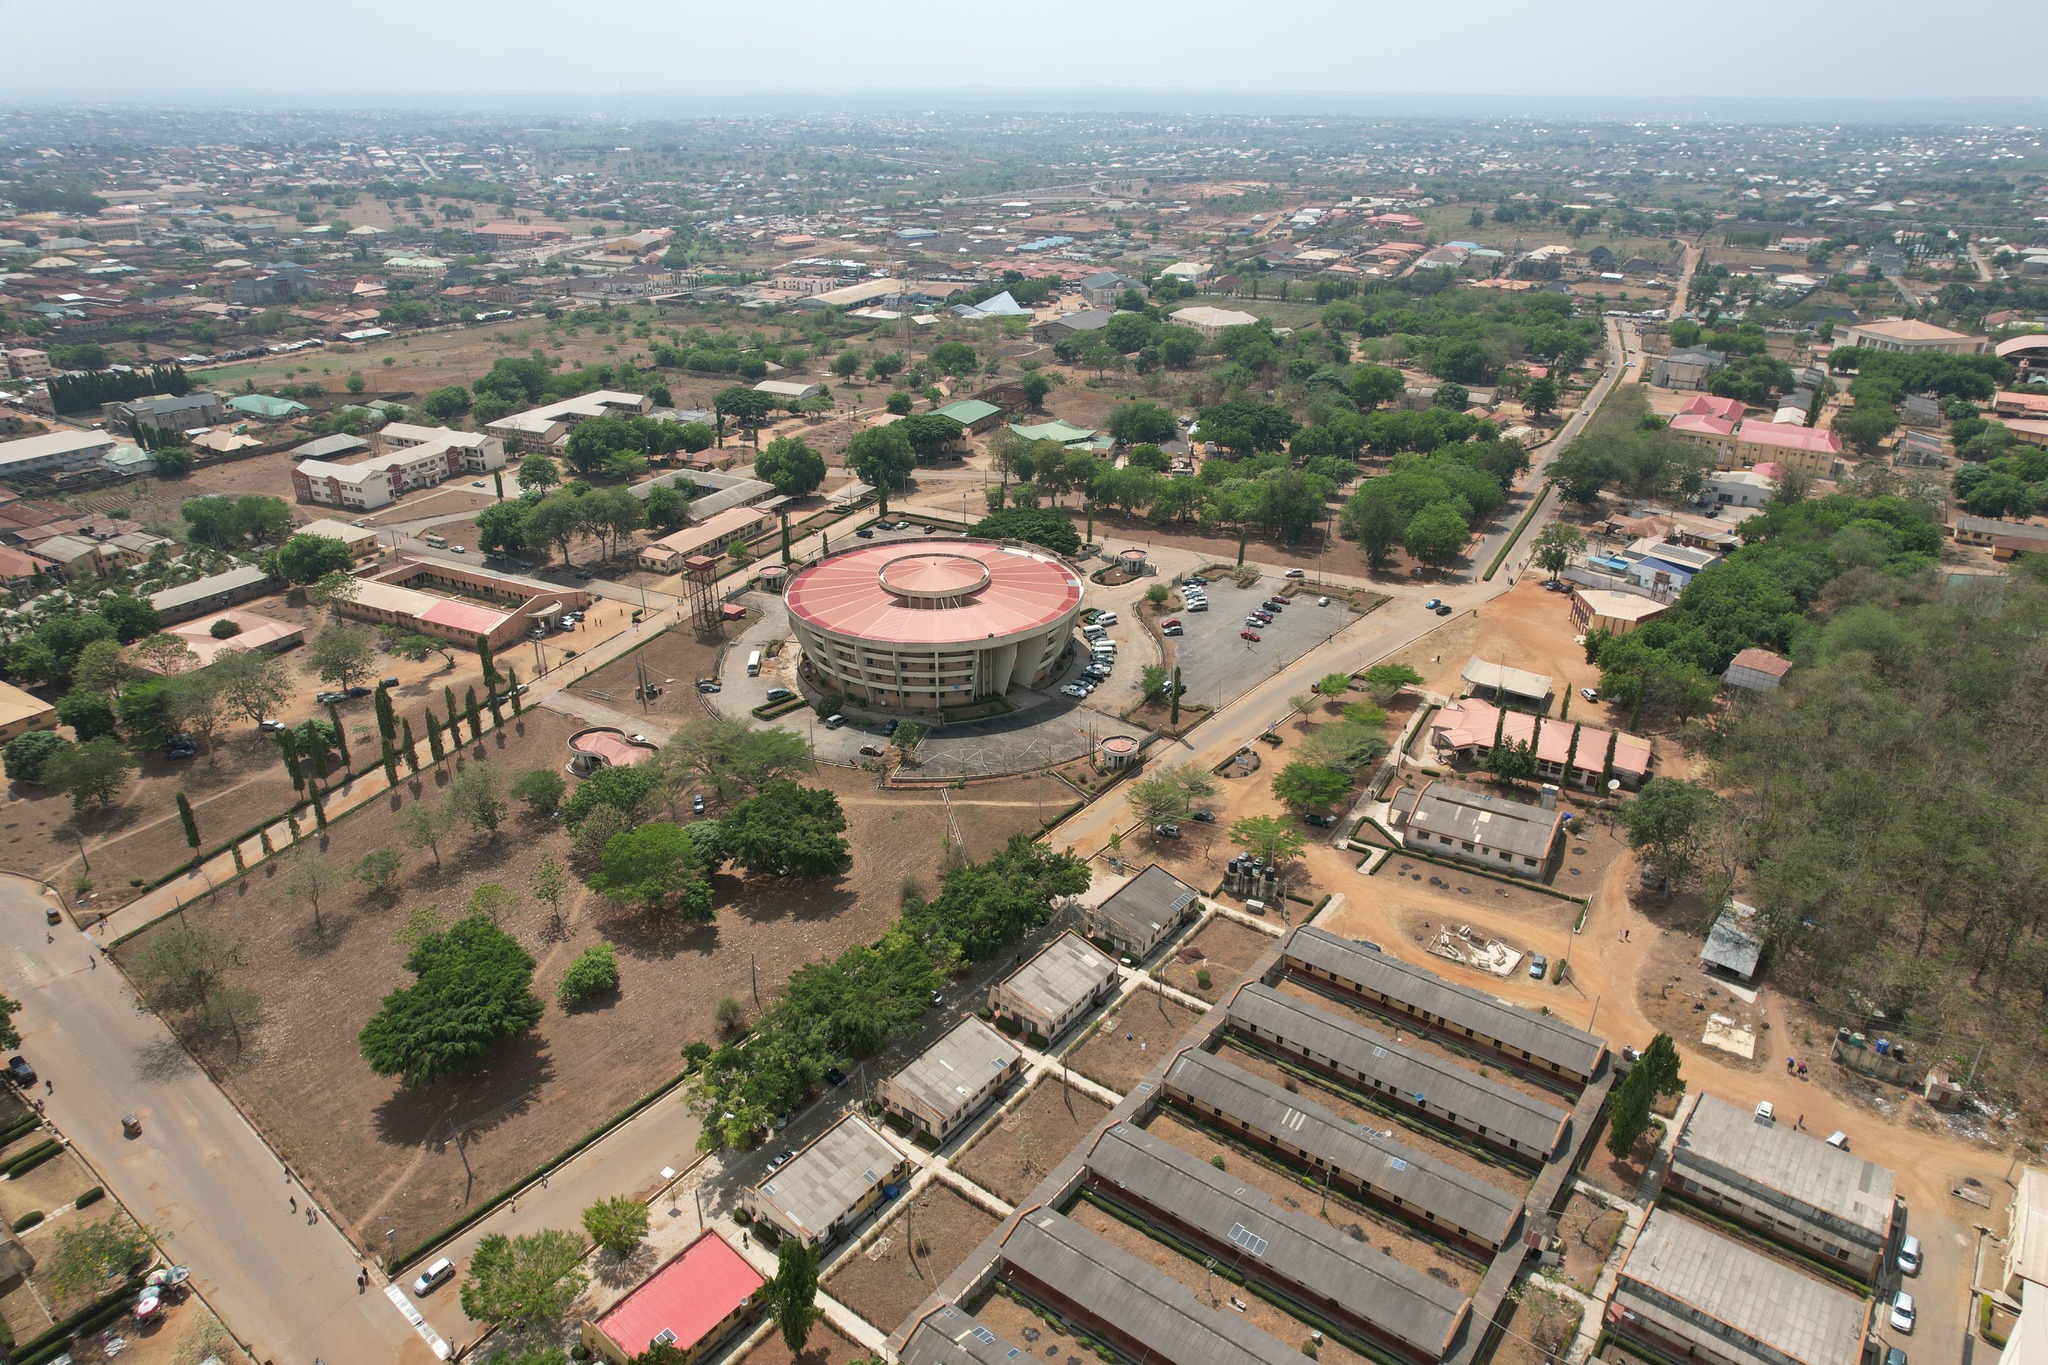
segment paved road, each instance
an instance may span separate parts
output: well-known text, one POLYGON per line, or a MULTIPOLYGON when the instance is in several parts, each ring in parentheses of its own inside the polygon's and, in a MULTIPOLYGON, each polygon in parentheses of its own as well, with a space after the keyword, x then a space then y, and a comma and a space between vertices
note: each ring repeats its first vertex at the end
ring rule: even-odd
POLYGON ((123 974, 111 965, 88 967, 98 951, 68 923, 54 930, 56 943, 36 944, 47 903, 36 889, 12 878, 0 878, 0 918, 14 944, 3 969, 6 993, 22 1001, 23 1052, 54 1086, 46 1101, 48 1117, 134 1215, 169 1234, 167 1252, 191 1268, 201 1294, 260 1359, 303 1365, 317 1357, 332 1362, 428 1362, 435 1357, 374 1286, 359 1296, 355 1281, 360 1265, 353 1247, 323 1216, 316 1226, 303 1221, 307 1200, 263 1141, 152 1013, 143 1010, 123 974), (143 1135, 132 1142, 121 1135, 120 1118, 132 1112, 143 1119, 143 1135))

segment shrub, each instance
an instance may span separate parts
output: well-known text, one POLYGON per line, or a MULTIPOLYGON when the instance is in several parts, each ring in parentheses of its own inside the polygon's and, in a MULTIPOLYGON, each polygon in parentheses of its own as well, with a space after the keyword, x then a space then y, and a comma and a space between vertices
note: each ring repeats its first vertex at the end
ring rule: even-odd
POLYGON ((227 639, 241 633, 242 626, 231 618, 223 617, 213 623, 209 630, 209 634, 215 639, 227 639))
POLYGON ((1198 968, 1196 972, 1196 980, 1199 987, 1205 990, 1211 986, 1212 978, 1210 971, 1206 968, 1198 968))
POLYGON ((688 1068, 693 1070, 703 1065, 712 1055, 713 1049, 701 1040, 684 1045, 682 1056, 688 1068))
POLYGON ((1225 1170, 1225 1157, 1219 1153, 1212 1156, 1209 1163, 1217 1170, 1225 1170))
POLYGON ((747 1015, 745 1006, 734 997, 728 996, 718 1001, 715 1011, 715 1018, 718 1027, 722 1034, 733 1035, 743 1033, 746 1028, 747 1015))
POLYGON ((94 1186, 85 1191, 74 1200, 74 1207, 80 1209, 86 1208, 97 1202, 104 1197, 104 1190, 98 1186, 94 1186))
POLYGON ((32 1228, 44 1220, 45 1215, 41 1211, 37 1210, 24 1214, 13 1222, 12 1227, 15 1232, 22 1232, 32 1228))
POLYGON ((620 977, 615 950, 607 942, 588 947, 571 962, 558 985, 557 998, 563 1008, 570 1008, 595 996, 617 989, 620 977))

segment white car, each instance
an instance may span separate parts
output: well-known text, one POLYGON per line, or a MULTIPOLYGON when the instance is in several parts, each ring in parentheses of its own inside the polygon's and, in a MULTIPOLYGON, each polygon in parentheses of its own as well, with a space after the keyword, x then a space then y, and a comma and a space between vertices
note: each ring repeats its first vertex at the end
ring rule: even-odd
POLYGON ((1917 1313, 1914 1301, 1910 1293, 1902 1290, 1896 1292, 1889 1306, 1888 1320, 1893 1329, 1902 1333, 1910 1334, 1914 1329, 1917 1313))
POLYGON ((1917 1236, 1909 1235, 1903 1239, 1896 1259, 1899 1270, 1905 1275, 1918 1276, 1922 1266, 1922 1249, 1920 1240, 1917 1236))
POLYGON ((1070 697, 1081 698, 1089 694, 1081 685, 1071 683, 1062 687, 1061 691, 1070 697))
POLYGON ((452 1261, 445 1256, 431 1263, 413 1282, 413 1292, 415 1296, 424 1297, 440 1285, 453 1278, 455 1271, 452 1261))
POLYGON ((1297 567, 1288 569, 1283 577, 1290 579, 1306 579, 1306 570, 1297 567))

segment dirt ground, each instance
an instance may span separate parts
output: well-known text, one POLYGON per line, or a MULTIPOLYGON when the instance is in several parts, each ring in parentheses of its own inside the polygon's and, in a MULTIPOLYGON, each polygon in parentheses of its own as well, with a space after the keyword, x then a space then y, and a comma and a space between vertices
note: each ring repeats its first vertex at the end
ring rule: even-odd
MULTIPOLYGON (((1324 1210, 1325 1191, 1310 1188, 1303 1179, 1220 1137, 1178 1111, 1161 1108, 1146 1125, 1147 1131, 1205 1160, 1221 1154, 1227 1171, 1294 1212, 1317 1216, 1324 1210)), ((1444 1248, 1418 1238, 1402 1224, 1350 1200, 1337 1190, 1327 1192, 1328 1217, 1332 1225, 1362 1239, 1411 1268, 1471 1295, 1484 1273, 1480 1265, 1444 1248)))
POLYGON ((1626 1160, 1614 1158, 1606 1146, 1606 1132, 1604 1124, 1588 1152, 1582 1172, 1583 1178, 1599 1189, 1624 1199, 1633 1200, 1648 1169, 1648 1165, 1665 1130, 1664 1125, 1652 1119, 1650 1128, 1637 1142, 1626 1160))
POLYGON ((1558 1235, 1564 1246, 1564 1271, 1568 1281, 1583 1292, 1591 1293, 1607 1257, 1625 1225, 1624 1213, 1617 1207, 1604 1208, 1597 1205, 1584 1192, 1574 1190, 1559 1219, 1558 1235))
POLYGON ((678 725, 709 714, 693 685, 695 679, 715 677, 722 643, 700 639, 694 631, 686 626, 665 630, 638 649, 578 680, 569 690, 632 715, 644 715, 657 724, 678 725), (643 702, 633 696, 643 669, 650 682, 663 689, 654 699, 643 702))
POLYGON ((1053 1365, 1071 1361, 1092 1362, 1098 1359, 1093 1345, 1072 1333, 1053 1327, 1047 1319, 1001 1290, 996 1289, 969 1310, 998 1337, 1019 1346, 1026 1356, 1053 1365))
POLYGON ((1439 1141, 1422 1129, 1410 1125, 1399 1118, 1354 1101, 1335 1090, 1312 1081, 1302 1080, 1262 1053, 1232 1045, 1220 1055, 1232 1065, 1303 1096, 1348 1121, 1385 1131, 1391 1127, 1396 1141, 1423 1155, 1518 1197, 1528 1194, 1532 1178, 1528 1172, 1486 1159, 1450 1143, 1439 1141))
MULTIPOLYGON (((938 796, 853 792, 847 807, 849 837, 858 852, 849 875, 829 882, 791 884, 721 874, 714 883, 720 911, 716 925, 676 931, 657 930, 580 887, 564 907, 564 934, 556 937, 546 907, 527 894, 531 871, 544 856, 568 861, 567 834, 515 814, 495 840, 444 839, 441 863, 403 844, 395 818, 412 801, 438 802, 446 775, 431 773, 333 824, 326 858, 341 870, 376 848, 406 850, 397 896, 372 899, 346 883, 323 902, 320 926, 285 890, 290 866, 274 861, 222 888, 216 899, 187 908, 187 920, 237 941, 246 964, 239 979, 259 996, 259 1017, 238 1051, 231 1036, 190 1040, 266 1135, 339 1216, 373 1241, 394 1227, 405 1245, 507 1184, 676 1073, 683 1043, 715 1038, 714 1010, 721 997, 750 998, 750 961, 757 961, 764 1001, 798 965, 878 937, 892 916, 903 876, 936 880, 944 815, 938 796), (622 991, 600 1007, 565 1014, 552 1005, 537 1030, 504 1046, 492 1064, 471 1078, 412 1089, 373 1075, 357 1051, 356 1036, 384 993, 405 982, 404 949, 392 940, 411 909, 435 907, 451 918, 485 880, 523 897, 499 919, 539 960, 534 989, 551 1002, 555 980, 582 948, 609 939, 621 953, 622 991), (461 1155, 442 1141, 453 1125, 463 1128, 473 1183, 465 1179, 461 1155)), ((576 721, 537 709, 508 730, 486 736, 486 749, 508 779, 527 768, 560 765, 576 721)), ((1024 822, 1017 807, 963 810, 959 820, 971 854, 979 856, 1024 822)), ((158 929, 117 950, 130 968, 158 929)), ((859 776, 827 768, 820 784, 854 787, 859 776)))
POLYGON ((1138 991, 1101 1021, 1094 1035, 1068 1055, 1073 1070, 1122 1095, 1178 1047, 1180 1038, 1202 1016, 1196 1011, 1157 992, 1138 991))
POLYGON ((1219 915, 1179 952, 1167 958, 1154 973, 1156 978, 1181 991, 1213 1002, 1229 994, 1255 960, 1277 941, 1273 937, 1219 915), (1204 968, 1209 972, 1209 985, 1201 986, 1197 973, 1204 968))
MULTIPOLYGON (((1247 1323, 1288 1344, 1309 1342, 1307 1326, 1262 1297, 1223 1278, 1209 1276, 1202 1265, 1089 1202, 1077 1202, 1067 1214, 1071 1220, 1194 1291, 1198 1298, 1206 1298, 1212 1307, 1226 1311, 1243 1304, 1240 1314, 1247 1323)), ((1319 1360, 1363 1365, 1369 1359, 1327 1339, 1319 1349, 1319 1360)))
POLYGON ((1572 1340, 1584 1311, 1579 1304, 1559 1294, 1541 1287, 1539 1281, 1531 1279, 1522 1282, 1514 1308, 1506 1323, 1504 1332, 1491 1358, 1498 1365, 1550 1365, 1561 1357, 1564 1349, 1572 1340))
POLYGON ((779 1332, 772 1330, 762 1342, 743 1356, 737 1358, 737 1365, 850 1365, 855 1362, 872 1359, 872 1356, 827 1323, 820 1322, 813 1326, 801 1355, 793 1355, 784 1344, 779 1332))
POLYGON ((1087 1094, 1064 1085, 1055 1077, 1047 1076, 1025 1099, 1007 1111, 1000 1122, 987 1130, 951 1164, 964 1177, 1013 1205, 1023 1200, 1045 1175, 1109 1114, 1109 1106, 1087 1094))
POLYGON ((849 1251, 823 1285, 826 1292, 887 1334, 936 1289, 1001 1221, 938 1180, 925 1185, 910 1207, 897 1211, 866 1250, 849 1251))

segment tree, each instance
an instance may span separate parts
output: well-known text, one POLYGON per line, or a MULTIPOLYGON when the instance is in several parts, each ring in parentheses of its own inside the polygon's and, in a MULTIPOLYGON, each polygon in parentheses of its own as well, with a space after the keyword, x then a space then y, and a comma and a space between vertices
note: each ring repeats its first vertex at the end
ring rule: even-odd
POLYGON ((1555 410, 1559 399, 1558 387, 1555 380, 1546 375, 1528 381, 1522 388, 1520 398, 1525 411, 1533 418, 1540 419, 1555 410))
MULTIPOLYGON (((120 644, 113 640, 95 640, 80 650, 70 670, 75 689, 110 694, 116 693, 129 676, 130 666, 120 644)), ((138 654, 151 640, 177 637, 150 636, 134 647, 138 654)), ((183 641, 177 641, 180 650, 184 649, 183 641)))
MULTIPOLYGON (((154 672, 167 677, 198 663, 198 656, 189 648, 184 640, 174 635, 160 633, 146 637, 131 648, 135 658, 154 672)), ((81 651, 80 659, 82 664, 86 657, 85 651, 81 651)))
POLYGON ((1176 439, 1181 432, 1172 412, 1156 403, 1140 400, 1121 405, 1110 412, 1105 429, 1120 445, 1161 444, 1176 439))
POLYGON ((1538 771, 1535 753, 1526 741, 1505 741, 1492 746, 1481 766, 1506 785, 1533 780, 1538 771))
POLYGON ((294 898, 306 901, 312 910, 317 932, 324 932, 320 917, 320 897, 331 889, 336 879, 336 872, 321 854, 314 852, 302 852, 294 858, 292 870, 286 882, 286 889, 294 898))
POLYGON ((400 818, 400 825, 407 843, 412 847, 430 850, 437 866, 441 866, 437 842, 448 831, 449 815, 445 809, 416 802, 406 808, 400 818))
POLYGON ((44 780, 47 763, 53 755, 71 747, 71 742, 53 731, 44 730, 25 733, 8 742, 4 751, 4 771, 9 780, 40 785, 44 780))
POLYGON ((1291 810, 1296 812, 1324 810, 1345 800, 1350 794, 1352 783, 1349 776, 1334 769, 1297 760, 1288 764, 1274 779, 1273 790, 1276 797, 1291 810))
POLYGON ((1392 564, 1392 551, 1403 542, 1406 524, 1398 507, 1384 499, 1361 496, 1347 504, 1340 516, 1340 528, 1358 539, 1371 571, 1382 572, 1392 564))
POLYGON ((1554 579, 1569 566, 1574 556, 1583 551, 1587 543, 1584 533, 1577 528, 1561 521, 1553 521, 1544 527, 1534 541, 1533 561, 1554 579))
POLYGON ((1684 1085, 1679 1073, 1680 1060, 1675 1044, 1668 1034, 1659 1032, 1630 1069, 1630 1073, 1616 1090, 1610 1103, 1609 1130, 1605 1145, 1616 1159, 1625 1161, 1649 1126, 1654 1102, 1659 1095, 1683 1094, 1684 1085))
POLYGON ((625 1196, 617 1196, 594 1203, 582 1215, 583 1227, 595 1245, 620 1255, 630 1253, 645 1239, 649 1223, 648 1207, 644 1202, 625 1196))
POLYGON ((109 697, 104 692, 88 691, 79 687, 58 700, 55 710, 58 721, 72 729, 76 738, 82 742, 113 734, 118 730, 114 708, 109 697))
POLYGON ((1055 852, 1035 843, 1028 835, 1018 834, 989 859, 948 869, 938 895, 929 902, 913 901, 904 908, 905 927, 931 950, 947 954, 956 952, 970 961, 987 961, 1002 952, 1017 937, 1049 919, 1054 901, 1085 892, 1091 878, 1087 864, 1070 854, 1055 852))
POLYGON ((569 889, 569 881, 565 870, 559 862, 550 857, 542 859, 531 874, 529 888, 536 899, 549 906, 555 927, 559 930, 561 923, 561 904, 569 889))
POLYGON ((538 1024, 545 1004, 530 990, 535 962, 515 940, 484 918, 471 914, 444 929, 422 934, 404 964, 416 977, 415 984, 389 993, 358 1036, 362 1053, 377 1075, 401 1075, 408 1085, 425 1085, 444 1075, 465 1075, 484 1063, 499 1043, 538 1024))
POLYGON ((429 392, 420 404, 422 411, 436 420, 444 423, 459 417, 470 410, 471 403, 470 394, 462 386, 446 386, 429 392))
POLYGON ((776 1274, 766 1288, 768 1304, 786 1347, 794 1355, 801 1356, 811 1327, 824 1315, 815 1305, 818 1283, 819 1250, 799 1237, 787 1237, 779 1244, 776 1274))
POLYGON ((214 676, 220 698, 229 711, 255 724, 267 719, 287 702, 292 692, 288 666, 279 656, 244 650, 222 650, 207 671, 214 676))
POLYGON ((898 423, 883 427, 870 427, 854 434, 847 444, 846 463, 862 480, 875 486, 880 496, 880 511, 887 513, 889 490, 909 475, 916 467, 916 454, 907 436, 898 423))
POLYGON ((349 549, 342 541, 325 535, 300 533, 292 536, 276 551, 275 571, 278 577, 288 584, 305 585, 316 583, 331 573, 347 573, 353 563, 349 549))
POLYGON ((15 1015, 23 1008, 22 1003, 0 994, 0 1047, 11 1049, 21 1047, 22 1038, 13 1021, 15 1015))
POLYGON ((1886 440, 1899 429, 1900 419, 1890 403, 1859 398, 1851 409, 1836 416, 1832 429, 1851 447, 1866 459, 1877 454, 1886 440))
POLYGON ((534 490, 543 494, 560 485, 562 479, 559 465, 552 457, 544 453, 536 453, 522 458, 517 468, 517 481, 522 490, 534 490))
POLYGON ((373 895, 390 895, 395 891, 397 878, 402 862, 401 856, 395 849, 379 849, 366 854, 351 867, 351 874, 354 879, 364 884, 373 895))
POLYGON ((679 826, 666 822, 651 822, 613 835, 604 847, 598 872, 588 879, 591 887, 619 904, 638 909, 651 916, 672 916, 684 923, 710 923, 715 916, 710 884, 706 878, 697 845, 679 826))
POLYGON ((497 766, 487 760, 479 760, 465 766, 450 783, 446 803, 449 811, 478 831, 495 837, 507 811, 507 804, 497 766))
POLYGON ((843 834, 847 824, 836 795, 828 790, 804 787, 784 779, 767 785, 758 795, 737 803, 720 823, 721 843, 733 862, 746 870, 780 876, 832 876, 843 869, 851 852, 843 834))
POLYGON ((342 689, 358 685, 372 674, 376 655, 375 637, 370 630, 336 621, 324 627, 307 645, 304 665, 308 671, 342 689))
POLYGON ((689 496, 673 487, 657 485, 649 490, 644 503, 645 516, 648 526, 664 532, 671 532, 683 526, 688 520, 689 496))
POLYGON ((548 1229, 510 1239, 502 1233, 487 1234, 477 1245, 459 1296, 464 1312, 473 1320, 520 1328, 556 1322, 566 1315, 587 1286, 589 1278, 582 1266, 586 1248, 581 1238, 568 1231, 548 1229))
POLYGON ((620 977, 615 949, 608 943, 597 943, 588 948, 573 959, 557 986, 557 1001, 566 1009, 618 987, 620 977))
POLYGON ((1462 553, 1469 534, 1466 518, 1454 507, 1448 504, 1435 504, 1423 509, 1411 518, 1404 533, 1403 543, 1410 555, 1423 563, 1440 568, 1458 558, 1462 553))
POLYGON ((389 628, 382 637, 383 648, 401 658, 416 662, 424 661, 430 654, 439 653, 445 658, 446 667, 452 669, 456 663, 454 651, 450 644, 439 637, 389 628))
POLYGON ((1230 840, 1255 857, 1265 858, 1269 868, 1297 857, 1306 849, 1306 839, 1291 822, 1272 816, 1251 816, 1234 821, 1230 829, 1230 840))
POLYGON ((120 742, 108 735, 53 752, 45 758, 42 781, 47 788, 70 795, 74 813, 109 806, 126 785, 129 775, 138 766, 120 742))
POLYGON ((769 442, 755 461, 755 476, 772 484, 777 492, 785 496, 799 497, 809 494, 822 484, 826 475, 826 465, 822 456, 806 442, 796 437, 780 437, 769 442))
POLYGON ((1682 779, 1657 777, 1647 780, 1637 794, 1617 808, 1614 818, 1633 848, 1658 872, 1668 900, 1696 869, 1722 805, 1722 799, 1708 787, 1682 779))
POLYGON ((1169 823, 1185 818, 1196 801, 1214 795, 1217 783, 1214 775, 1197 764, 1190 763, 1162 770, 1150 777, 1131 783, 1128 798, 1132 809, 1147 824, 1169 823))
POLYGON ((1397 397, 1405 390, 1406 380, 1399 370, 1384 366, 1366 365, 1355 371, 1348 387, 1348 392, 1361 411, 1370 412, 1376 407, 1397 397))
POLYGON ((235 984, 235 973, 244 965, 239 943, 218 933, 199 927, 181 927, 154 932, 132 962, 142 996, 159 1010, 184 1014, 203 1027, 227 1026, 239 1038, 239 1020, 254 1007, 255 996, 235 984))
POLYGON ((525 804, 535 817, 551 817, 561 805, 567 784, 558 770, 551 768, 536 768, 522 774, 512 785, 510 795, 525 804))
POLYGON ((42 1266, 43 1278, 64 1302, 95 1299, 139 1271, 154 1253, 154 1231, 131 1220, 126 1213, 117 1212, 113 1217, 99 1221, 68 1220, 56 1236, 42 1266))
POLYGON ((1038 545, 1059 554, 1072 554, 1080 548, 1080 536, 1066 516, 1052 509, 1010 507, 984 517, 972 528, 975 536, 993 539, 1015 539, 1038 545))

